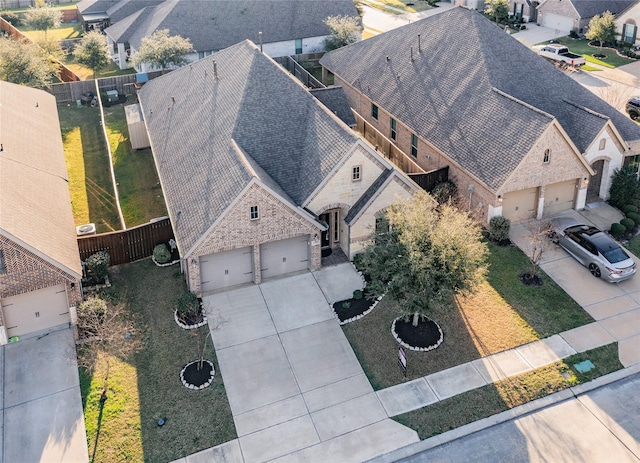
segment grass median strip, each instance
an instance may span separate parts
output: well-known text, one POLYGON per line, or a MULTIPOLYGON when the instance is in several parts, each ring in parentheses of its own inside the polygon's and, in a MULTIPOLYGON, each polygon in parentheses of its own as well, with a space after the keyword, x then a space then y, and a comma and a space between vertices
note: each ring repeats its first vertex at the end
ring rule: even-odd
POLYGON ((617 342, 572 356, 562 361, 467 392, 418 410, 394 417, 396 421, 417 431, 422 440, 524 404, 570 387, 585 383, 593 379, 624 368, 618 360, 618 351, 617 342), (593 362, 595 368, 586 373, 579 373, 572 365, 588 359, 593 362))

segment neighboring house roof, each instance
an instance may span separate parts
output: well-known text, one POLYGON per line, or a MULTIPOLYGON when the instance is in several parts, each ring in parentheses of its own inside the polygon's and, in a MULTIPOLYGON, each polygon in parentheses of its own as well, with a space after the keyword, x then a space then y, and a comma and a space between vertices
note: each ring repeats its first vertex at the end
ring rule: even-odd
POLYGON ((502 185, 554 119, 558 121, 580 151, 584 152, 610 119, 626 141, 640 140, 640 128, 625 116, 576 82, 475 11, 456 7, 442 13, 325 54, 320 63, 363 94, 494 190, 502 185))
POLYGON ((128 18, 126 23, 107 28, 105 32, 116 43, 129 42, 134 49, 138 49, 143 38, 152 35, 156 30, 168 29, 171 35, 178 35, 189 39, 196 51, 220 50, 247 39, 258 43, 259 39, 258 33, 262 31, 263 43, 269 43, 329 35, 329 30, 323 21, 329 16, 339 15, 358 16, 353 0, 167 0, 157 6, 146 8, 137 14, 135 18, 128 18))
POLYGON ((146 7, 158 5, 165 0, 82 0, 77 5, 79 13, 84 17, 97 14, 102 14, 110 19, 112 23, 118 22, 132 14, 146 7))
POLYGON ((139 94, 154 156, 177 240, 182 252, 187 252, 236 198, 250 182, 257 178, 297 207, 301 205, 357 141, 356 135, 305 90, 303 86, 249 41, 245 41, 149 82, 142 89, 139 94))
POLYGON ((0 81, 0 123, 1 131, 0 172, 0 233, 17 242, 70 274, 80 278, 81 267, 68 186, 68 178, 55 98, 44 91, 0 81))
POLYGON ((608 11, 615 15, 623 11, 635 2, 635 0, 570 0, 576 10, 581 18, 590 18, 608 11))
POLYGON ((391 176, 394 172, 394 169, 386 168, 380 175, 371 185, 367 190, 350 209, 344 219, 346 224, 351 225, 353 220, 358 217, 360 213, 376 194, 391 176))
POLYGON ((338 86, 332 87, 315 89, 311 89, 310 93, 326 106, 333 113, 349 126, 352 127, 356 125, 356 121, 346 96, 342 87, 338 86))

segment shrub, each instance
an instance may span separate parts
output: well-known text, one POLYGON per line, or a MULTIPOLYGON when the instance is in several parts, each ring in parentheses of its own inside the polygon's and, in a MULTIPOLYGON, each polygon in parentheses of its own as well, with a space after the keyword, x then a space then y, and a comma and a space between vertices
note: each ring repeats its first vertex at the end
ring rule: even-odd
POLYGON ((620 222, 625 228, 627 231, 631 231, 634 227, 635 226, 635 222, 631 219, 629 218, 625 218, 620 221, 620 222))
POLYGON ((357 300, 362 299, 363 295, 363 291, 361 290, 355 290, 353 293, 353 299, 357 300))
POLYGON ((431 192, 432 197, 440 204, 444 204, 453 198, 457 193, 457 187, 451 180, 447 180, 447 181, 439 183, 435 186, 431 192))
POLYGON ((15 27, 20 26, 21 22, 20 16, 12 12, 7 11, 5 12, 0 13, 0 16, 13 26, 15 27))
POLYGON ((349 309, 351 305, 351 302, 347 301, 343 301, 342 304, 342 308, 345 309, 349 309))
POLYGON ((200 304, 196 295, 190 292, 187 292, 178 297, 176 307, 178 313, 185 315, 193 313, 196 313, 200 306, 200 304))
POLYGON ((626 227, 623 225, 619 223, 613 223, 611 226, 610 231, 611 235, 617 238, 621 237, 626 231, 626 227))
POLYGON ((88 257, 85 261, 85 267, 87 276, 93 283, 100 283, 104 281, 108 274, 108 268, 110 261, 110 255, 105 251, 100 251, 88 257))
POLYGON ((629 219, 633 220, 636 224, 640 224, 640 214, 633 212, 629 212, 626 214, 629 219))
POLYGON ((569 37, 572 38, 577 39, 579 37, 575 29, 572 29, 569 34, 569 37))
POLYGON ((108 307, 106 301, 98 297, 91 297, 79 304, 77 311, 78 325, 81 329, 80 331, 81 337, 92 336, 97 336, 96 326, 104 321, 107 314, 108 307))
POLYGON ((160 264, 168 263, 171 259, 171 254, 166 244, 160 244, 155 246, 153 250, 153 256, 156 262, 160 264))
POLYGON ((632 204, 628 204, 624 206, 622 210, 625 214, 630 213, 628 212, 638 213, 638 207, 632 204))
POLYGON ((510 220, 502 216, 495 216, 490 219, 489 226, 489 235, 491 240, 495 242, 501 242, 509 238, 510 224, 510 220))
POLYGON ((632 168, 628 166, 625 166, 620 169, 616 169, 612 177, 612 181, 609 193, 610 193, 610 197, 609 201, 611 205, 620 209, 629 204, 636 204, 636 202, 640 200, 640 184, 637 180, 636 176, 637 172, 632 168))

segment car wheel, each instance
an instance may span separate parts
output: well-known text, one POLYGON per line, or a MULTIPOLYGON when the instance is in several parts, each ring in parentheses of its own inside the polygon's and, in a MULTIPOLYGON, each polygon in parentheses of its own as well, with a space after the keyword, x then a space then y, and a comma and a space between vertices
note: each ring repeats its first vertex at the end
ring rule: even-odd
POLYGON ((554 231, 550 231, 548 234, 548 236, 552 242, 552 243, 557 244, 559 243, 559 239, 557 233, 554 231))
POLYGON ((599 278, 601 277, 601 273, 599 267, 595 264, 590 264, 589 266, 589 270, 594 277, 599 278))
POLYGON ((640 115, 639 114, 634 112, 630 112, 629 115, 631 119, 635 121, 639 119, 640 115))

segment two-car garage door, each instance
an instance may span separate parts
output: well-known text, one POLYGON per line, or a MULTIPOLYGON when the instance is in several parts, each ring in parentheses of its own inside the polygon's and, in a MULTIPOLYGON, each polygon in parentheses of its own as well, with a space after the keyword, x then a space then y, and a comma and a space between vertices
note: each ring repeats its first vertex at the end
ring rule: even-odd
POLYGON ((67 294, 64 285, 60 285, 5 298, 1 300, 2 312, 8 337, 19 336, 70 322, 67 294))

